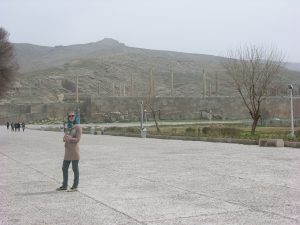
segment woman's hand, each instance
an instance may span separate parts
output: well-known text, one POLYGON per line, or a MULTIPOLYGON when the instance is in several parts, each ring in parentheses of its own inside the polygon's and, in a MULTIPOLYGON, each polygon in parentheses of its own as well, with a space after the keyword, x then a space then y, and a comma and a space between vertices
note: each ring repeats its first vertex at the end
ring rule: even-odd
POLYGON ((69 140, 69 135, 65 135, 63 139, 64 142, 68 142, 69 140))

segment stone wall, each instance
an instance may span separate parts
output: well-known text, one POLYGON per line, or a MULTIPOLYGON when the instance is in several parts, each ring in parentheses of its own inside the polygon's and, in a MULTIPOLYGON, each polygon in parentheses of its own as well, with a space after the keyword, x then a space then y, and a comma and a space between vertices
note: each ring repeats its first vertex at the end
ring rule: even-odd
MULTIPOLYGON (((66 103, 53 103, 51 104, 17 104, 19 105, 6 104, 0 105, 0 123, 4 123, 14 121, 25 121, 26 123, 39 120, 50 118, 56 118, 62 121, 66 114, 70 110, 75 110, 78 108, 78 104, 66 103)), ((79 108, 83 108, 83 104, 80 104, 79 108)))
MULTIPOLYGON (((181 97, 166 97, 162 98, 157 98, 152 104, 156 110, 160 110, 160 119, 203 119, 207 118, 211 115, 214 119, 242 119, 249 118, 249 113, 239 97, 191 97, 187 98, 181 97)), ((89 116, 94 119, 100 118, 103 114, 108 113, 117 114, 119 111, 122 115, 126 115, 130 120, 135 117, 139 117, 140 111, 140 104, 142 100, 146 105, 148 100, 144 98, 116 97, 108 97, 104 98, 93 99, 91 105, 91 113, 89 116)), ((268 118, 290 118, 290 99, 283 97, 273 97, 267 99, 262 108, 263 117, 268 118)), ((294 113, 296 118, 300 118, 300 98, 294 98, 294 113)), ((145 105, 145 109, 148 111, 150 110, 145 105)))
MULTIPOLYGON (((33 121, 48 118, 57 118, 62 120, 68 110, 76 110, 79 106, 81 115, 82 121, 88 122, 95 121, 102 121, 106 118, 111 118, 125 120, 138 120, 140 116, 140 104, 142 100, 146 106, 147 98, 117 97, 100 97, 87 99, 79 104, 71 103, 32 104, 13 105, 9 104, 0 105, 0 121, 3 125, 7 121, 33 121)), ((210 116, 214 119, 245 119, 249 118, 249 114, 239 97, 187 97, 160 97, 152 101, 152 105, 159 113, 161 119, 208 119, 210 116)), ((262 114, 264 118, 290 118, 290 99, 287 97, 273 97, 267 99, 262 108, 262 114)), ((300 97, 294 98, 294 117, 300 119, 300 97)), ((149 108, 145 106, 147 118, 151 117, 149 108)))

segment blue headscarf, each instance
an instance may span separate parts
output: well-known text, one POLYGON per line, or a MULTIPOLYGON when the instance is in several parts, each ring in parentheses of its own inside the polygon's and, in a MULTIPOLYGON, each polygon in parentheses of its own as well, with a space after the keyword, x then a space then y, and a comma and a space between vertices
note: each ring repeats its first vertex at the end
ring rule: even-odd
POLYGON ((74 114, 75 116, 73 123, 69 120, 69 116, 67 119, 67 128, 70 129, 71 129, 75 126, 73 125, 79 124, 79 118, 77 113, 74 114))

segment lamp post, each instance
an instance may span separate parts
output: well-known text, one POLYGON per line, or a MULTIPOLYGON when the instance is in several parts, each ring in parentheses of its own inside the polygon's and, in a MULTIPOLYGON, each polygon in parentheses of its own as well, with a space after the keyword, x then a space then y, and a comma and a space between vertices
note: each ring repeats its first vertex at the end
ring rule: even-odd
POLYGON ((144 129, 143 122, 144 118, 143 117, 144 112, 143 107, 143 101, 141 101, 141 138, 146 138, 146 133, 147 131, 145 127, 144 129))
POLYGON ((295 137, 294 130, 294 120, 293 116, 294 118, 293 113, 293 85, 291 84, 289 84, 288 87, 290 91, 291 107, 291 135, 293 139, 295 137))
POLYGON ((78 88, 78 75, 76 75, 76 103, 79 103, 78 88))
POLYGON ((143 101, 141 101, 141 119, 140 123, 141 121, 140 128, 142 132, 143 129, 143 119, 144 121, 143 114, 143 101))
POLYGON ((147 123, 147 111, 148 110, 144 109, 144 115, 145 123, 147 123))
POLYGON ((79 87, 78 89, 79 85, 79 82, 78 75, 76 75, 76 105, 77 109, 76 111, 78 119, 78 123, 80 124, 80 108, 79 93, 78 94, 79 87))

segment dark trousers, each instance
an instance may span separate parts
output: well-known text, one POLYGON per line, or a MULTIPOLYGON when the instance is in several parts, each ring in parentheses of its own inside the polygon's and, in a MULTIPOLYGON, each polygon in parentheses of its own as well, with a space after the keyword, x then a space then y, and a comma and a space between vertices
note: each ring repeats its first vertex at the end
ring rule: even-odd
POLYGON ((78 187, 79 179, 79 168, 78 166, 79 160, 65 160, 64 159, 62 168, 63 174, 63 187, 67 187, 68 185, 68 169, 71 162, 72 162, 72 169, 74 173, 74 179, 72 187, 78 187))

